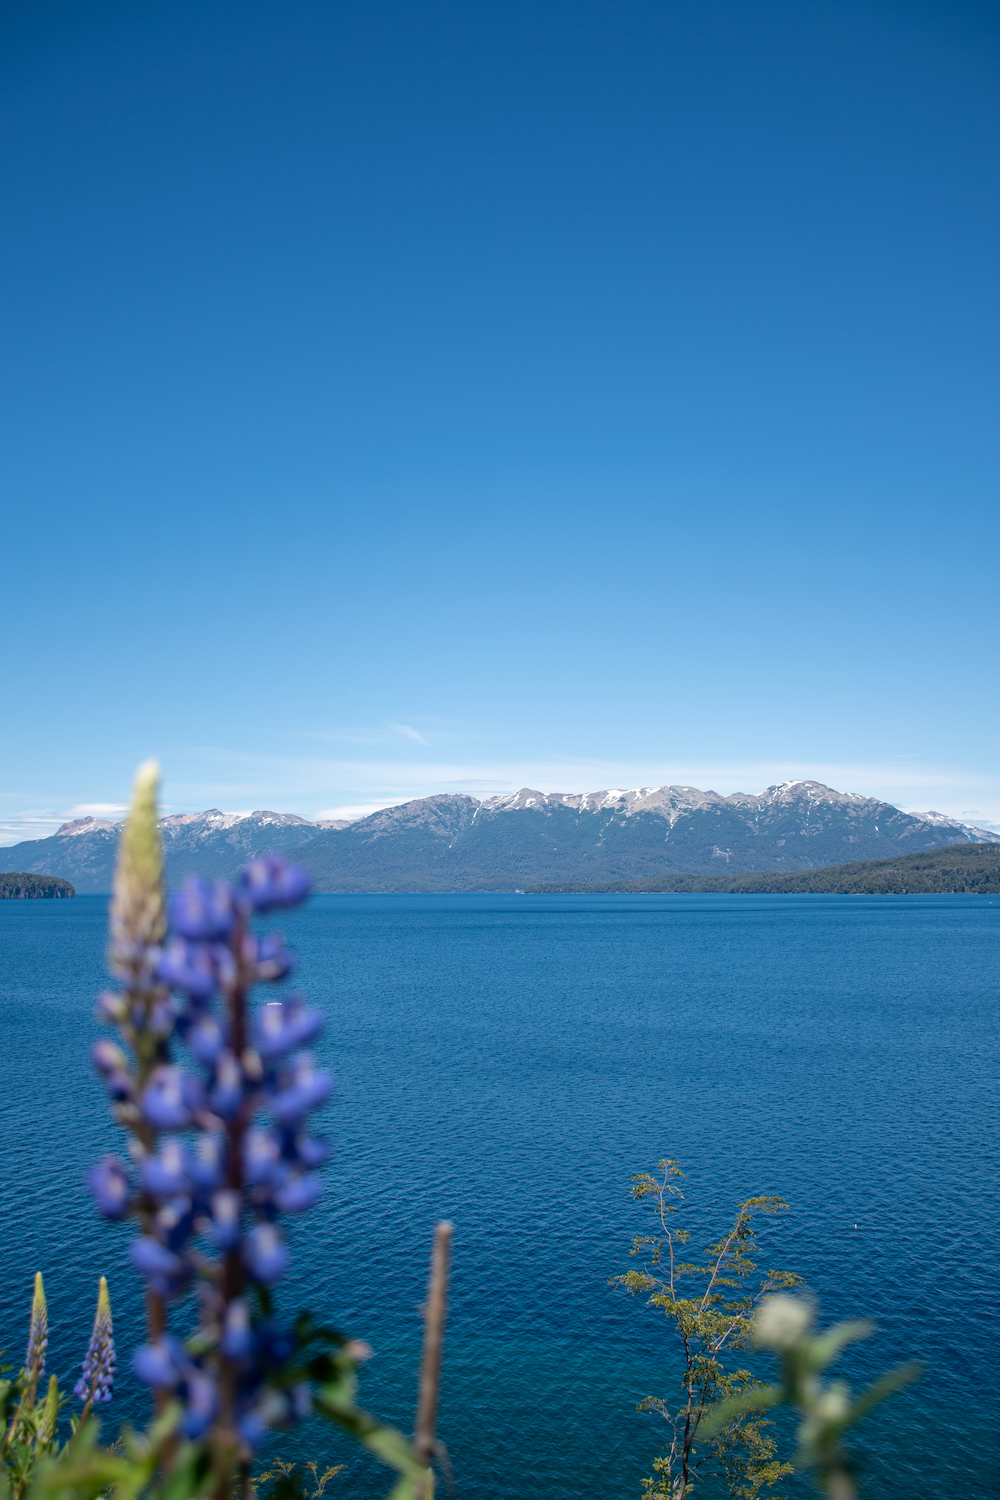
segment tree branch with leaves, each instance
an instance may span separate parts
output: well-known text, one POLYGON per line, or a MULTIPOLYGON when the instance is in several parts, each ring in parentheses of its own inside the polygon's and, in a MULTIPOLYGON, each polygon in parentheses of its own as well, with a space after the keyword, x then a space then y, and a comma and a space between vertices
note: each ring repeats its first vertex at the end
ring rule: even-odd
POLYGON ((660 1414, 671 1433, 667 1450, 653 1461, 654 1474, 643 1481, 644 1500, 685 1500, 699 1481, 713 1474, 723 1477, 737 1500, 755 1500, 792 1469, 778 1461, 769 1421, 759 1410, 741 1409, 707 1440, 699 1441, 699 1430, 709 1406, 737 1397, 760 1384, 748 1369, 733 1367, 732 1355, 752 1345, 753 1317, 762 1297, 801 1281, 795 1273, 774 1270, 758 1273, 757 1218, 784 1212, 788 1206, 780 1197, 758 1196, 740 1202, 734 1222, 720 1239, 707 1246, 699 1263, 681 1258, 693 1232, 676 1224, 685 1197, 676 1180, 685 1177, 677 1161, 665 1158, 658 1163, 656 1176, 645 1172, 632 1178, 632 1198, 651 1206, 659 1231, 634 1237, 630 1253, 644 1264, 612 1279, 609 1284, 646 1299, 646 1305, 662 1310, 672 1329, 681 1360, 679 1400, 649 1395, 637 1409, 660 1414))

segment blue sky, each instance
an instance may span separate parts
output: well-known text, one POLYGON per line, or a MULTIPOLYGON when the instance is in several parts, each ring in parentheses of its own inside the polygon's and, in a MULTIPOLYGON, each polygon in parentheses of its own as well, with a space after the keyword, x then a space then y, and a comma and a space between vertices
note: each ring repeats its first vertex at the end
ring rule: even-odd
POLYGON ((997 677, 1000 20, 994 5, 870 0, 506 3, 358 0, 94 0, 86 6, 40 2, 3 10, 0 72, 3 586, 7 627, 3 656, 0 818, 5 842, 49 831, 71 813, 120 807, 141 758, 161 757, 169 809, 358 810, 438 791, 575 790, 681 782, 729 793, 797 776, 1000 825, 997 677))

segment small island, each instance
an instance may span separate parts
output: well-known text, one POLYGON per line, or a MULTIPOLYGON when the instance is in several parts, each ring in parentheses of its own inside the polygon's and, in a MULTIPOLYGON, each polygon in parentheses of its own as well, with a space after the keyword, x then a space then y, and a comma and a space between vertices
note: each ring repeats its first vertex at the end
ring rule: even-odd
POLYGON ((76 890, 70 882, 62 878, 46 875, 26 873, 0 873, 0 899, 68 898, 76 896, 76 890))

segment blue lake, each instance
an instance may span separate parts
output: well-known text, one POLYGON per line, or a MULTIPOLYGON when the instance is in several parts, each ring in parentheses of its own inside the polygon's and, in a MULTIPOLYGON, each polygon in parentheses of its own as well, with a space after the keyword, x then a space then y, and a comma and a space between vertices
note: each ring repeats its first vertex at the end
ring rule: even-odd
MULTIPOLYGON (((317 1052, 339 1081, 323 1125, 336 1145, 322 1204, 294 1226, 295 1264, 280 1293, 286 1310, 305 1305, 377 1349, 362 1382, 365 1405, 410 1429, 430 1233, 438 1217, 456 1223, 454 1276, 440 1428, 453 1462, 458 1500, 637 1500, 664 1427, 634 1409, 644 1394, 670 1395, 678 1372, 663 1317, 607 1286, 647 1219, 629 1197, 629 1177, 670 1155, 685 1167, 686 1216, 699 1244, 715 1237, 744 1196, 781 1193, 791 1212, 765 1226, 763 1262, 802 1273, 819 1300, 823 1319, 871 1315, 880 1332, 842 1363, 852 1382, 916 1355, 928 1375, 854 1435, 865 1495, 892 1500, 932 1491, 965 1498, 994 1492, 1000 1467, 995 1386, 999 908, 984 897, 326 897, 282 923, 301 957, 296 982, 329 1017, 317 1052)), ((69 902, 0 902, 0 1150, 1 1343, 20 1359, 34 1270, 45 1272, 51 1316, 50 1367, 67 1376, 83 1355, 99 1272, 111 1281, 122 1372, 106 1433, 124 1416, 142 1419, 143 1397, 127 1370, 127 1352, 140 1338, 140 1292, 126 1259, 127 1231, 98 1223, 81 1182, 88 1163, 120 1142, 88 1063, 94 996, 103 983, 104 900, 85 896, 69 902)), ((381 1496, 390 1476, 312 1423, 274 1451, 314 1450, 349 1464, 327 1495, 381 1496)), ((783 1491, 805 1496, 809 1482, 795 1479, 783 1491)))

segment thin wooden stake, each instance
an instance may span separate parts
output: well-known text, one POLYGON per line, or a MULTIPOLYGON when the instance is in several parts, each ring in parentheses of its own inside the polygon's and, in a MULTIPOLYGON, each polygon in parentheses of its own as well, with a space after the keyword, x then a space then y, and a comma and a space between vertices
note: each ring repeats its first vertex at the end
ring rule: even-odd
POLYGON ((414 1445, 418 1458, 430 1468, 434 1457, 436 1446, 435 1432, 440 1386, 450 1258, 453 1225, 446 1221, 436 1224, 427 1301, 424 1311, 425 1324, 414 1445))

